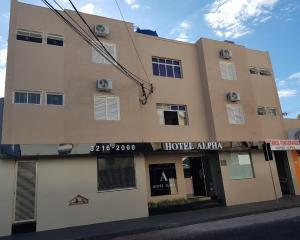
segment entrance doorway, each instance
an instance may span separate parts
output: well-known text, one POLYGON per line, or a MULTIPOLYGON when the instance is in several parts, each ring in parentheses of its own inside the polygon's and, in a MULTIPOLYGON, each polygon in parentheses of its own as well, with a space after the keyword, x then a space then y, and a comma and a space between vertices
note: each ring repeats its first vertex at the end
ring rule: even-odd
POLYGON ((210 167, 207 160, 205 158, 207 157, 196 157, 194 158, 190 158, 191 172, 192 182, 193 184, 194 196, 206 196, 206 197, 210 196, 212 188, 211 183, 212 183, 211 176, 211 172, 209 167, 210 167))
POLYGON ((16 184, 15 193, 14 216, 12 230, 12 234, 36 231, 36 161, 18 161, 16 164, 16 184))
POLYGON ((225 202, 225 197, 222 179, 220 166, 219 164, 218 153, 207 153, 203 155, 192 157, 188 157, 184 158, 183 163, 185 180, 186 184, 187 193, 189 198, 197 197, 202 198, 208 200, 218 200, 221 202, 225 202))
POLYGON ((282 193, 284 195, 294 195, 295 193, 289 165, 288 158, 286 151, 274 151, 275 158, 277 169, 279 179, 282 193))

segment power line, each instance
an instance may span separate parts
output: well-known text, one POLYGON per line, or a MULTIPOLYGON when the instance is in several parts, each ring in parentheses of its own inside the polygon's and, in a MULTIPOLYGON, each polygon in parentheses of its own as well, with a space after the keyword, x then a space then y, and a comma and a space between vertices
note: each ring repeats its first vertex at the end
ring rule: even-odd
POLYGON ((115 2, 116 4, 123 21, 124 24, 130 38, 133 45, 138 58, 141 65, 148 81, 150 82, 148 75, 143 63, 139 54, 137 48, 133 39, 131 35, 127 25, 125 19, 123 15, 120 7, 117 0, 115 0, 115 2))
POLYGON ((92 34, 99 44, 94 41, 89 33, 65 10, 62 7, 56 0, 53 0, 60 9, 68 16, 71 21, 77 25, 77 27, 73 24, 56 9, 46 0, 41 1, 48 6, 58 17, 74 31, 88 44, 91 46, 102 56, 110 63, 119 71, 135 82, 141 86, 143 99, 140 100, 142 104, 146 104, 148 100, 149 95, 153 93, 153 85, 148 83, 147 87, 143 84, 147 83, 142 79, 138 77, 118 62, 110 53, 103 44, 97 37, 93 31, 86 22, 76 8, 74 4, 70 0, 70 2, 77 13, 81 18, 84 23, 89 29, 92 34), (149 91, 147 94, 145 90, 149 91), (80 30, 77 28, 79 26, 80 30))
MULTIPOLYGON (((69 0, 69 1, 73 8, 76 12, 77 14, 89 30, 92 34, 98 41, 111 58, 123 69, 129 74, 134 76, 135 77, 136 77, 143 82, 145 82, 144 80, 138 77, 123 66, 116 61, 113 56, 109 53, 105 47, 97 37, 94 32, 90 27, 89 25, 82 16, 77 9, 73 3, 72 0, 69 0)), ((144 99, 144 100, 140 101, 143 103, 141 104, 146 104, 149 96, 152 92, 153 94, 153 86, 150 82, 150 91, 148 88, 149 93, 148 95, 146 94, 145 89, 144 83, 140 83, 141 89, 142 87, 142 92, 144 99)))

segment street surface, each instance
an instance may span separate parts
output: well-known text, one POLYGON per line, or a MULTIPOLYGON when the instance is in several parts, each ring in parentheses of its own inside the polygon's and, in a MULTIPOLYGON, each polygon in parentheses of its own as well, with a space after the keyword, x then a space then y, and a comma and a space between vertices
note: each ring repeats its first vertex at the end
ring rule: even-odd
POLYGON ((167 240, 197 240, 201 239, 210 240, 222 240, 226 239, 235 240, 254 240, 258 239, 269 240, 300 240, 300 208, 293 208, 295 209, 282 210, 274 212, 254 215, 230 219, 214 221, 214 222, 203 223, 181 227, 133 235, 115 238, 112 240, 158 240, 162 239, 167 240))

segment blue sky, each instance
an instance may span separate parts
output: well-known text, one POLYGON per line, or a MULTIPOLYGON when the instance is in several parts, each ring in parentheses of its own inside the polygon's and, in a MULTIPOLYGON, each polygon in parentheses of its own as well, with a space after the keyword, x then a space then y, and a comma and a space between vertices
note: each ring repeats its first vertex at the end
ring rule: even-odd
MULTIPOLYGON (((300 0, 294 0, 184 0, 118 0, 124 16, 126 20, 132 22, 141 28, 149 28, 157 31, 159 36, 183 41, 194 42, 200 37, 204 37, 221 40, 229 39, 247 47, 270 52, 273 67, 283 112, 289 112, 288 117, 296 117, 300 112, 300 17, 300 0)), ((10 0, 1 0, 0 7, 0 96, 3 96, 4 87, 7 45, 7 36, 9 21, 10 0)), ((73 0, 76 6, 84 12, 119 19, 121 18, 114 0, 73 0)), ((21 0, 27 3, 43 5, 40 0, 21 0)), ((71 8, 67 0, 57 0, 66 8, 71 8)))

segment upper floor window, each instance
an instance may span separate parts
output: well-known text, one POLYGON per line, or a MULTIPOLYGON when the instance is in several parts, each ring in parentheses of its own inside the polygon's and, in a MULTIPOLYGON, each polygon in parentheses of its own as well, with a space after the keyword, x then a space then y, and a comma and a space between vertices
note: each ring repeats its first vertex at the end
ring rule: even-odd
POLYGON ((271 71, 270 71, 267 69, 260 69, 259 72, 260 75, 265 76, 271 76, 272 75, 271 71))
POLYGON ((271 76, 272 74, 273 73, 269 70, 264 68, 259 68, 252 66, 248 68, 250 69, 249 70, 250 74, 258 74, 264 76, 271 76))
POLYGON ((63 36, 54 34, 47 34, 47 44, 51 45, 62 46, 63 46, 64 42, 64 40, 63 36))
MULTIPOLYGON (((110 64, 110 62, 97 51, 92 47, 92 62, 98 64, 110 64)), ((103 43, 103 44, 109 53, 116 59, 117 59, 116 46, 115 44, 111 43, 103 43)))
POLYGON ((260 115, 276 116, 277 116, 277 112, 276 108, 272 107, 258 107, 257 110, 257 114, 260 115))
POLYGON ((17 32, 16 39, 19 40, 33 42, 38 43, 42 43, 43 35, 43 33, 42 32, 30 31, 31 30, 18 29, 17 32))
POLYGON ((47 105, 64 105, 64 96, 63 94, 53 93, 46 93, 46 101, 47 105))
POLYGON ((94 97, 94 114, 95 120, 120 120, 120 114, 119 97, 117 96, 107 96, 97 95, 95 96, 94 97))
POLYGON ((177 78, 182 78, 182 72, 181 61, 177 60, 168 59, 155 57, 152 57, 152 63, 153 75, 158 76, 168 77, 177 78))
POLYGON ((157 104, 157 110, 160 122, 160 124, 165 125, 188 125, 188 120, 187 109, 186 105, 182 105, 164 104, 157 104))
POLYGON ((221 60, 220 65, 221 76, 223 80, 237 80, 236 71, 234 63, 222 61, 221 60))
POLYGON ((259 71, 258 70, 256 67, 250 67, 249 70, 250 74, 258 74, 259 71))
POLYGON ((15 91, 14 94, 14 98, 13 102, 19 104, 41 104, 41 92, 22 91, 15 91))
POLYGON ((245 119, 243 111, 242 106, 238 104, 227 104, 227 109, 228 119, 230 124, 245 124, 245 119))

